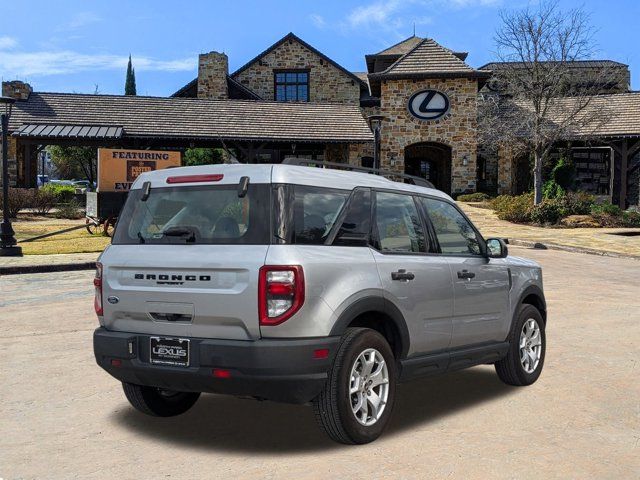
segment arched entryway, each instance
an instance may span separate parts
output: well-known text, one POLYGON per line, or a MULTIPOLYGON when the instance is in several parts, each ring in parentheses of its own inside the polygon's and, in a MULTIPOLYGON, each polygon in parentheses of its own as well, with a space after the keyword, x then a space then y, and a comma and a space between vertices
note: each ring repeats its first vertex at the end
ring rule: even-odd
POLYGON ((449 194, 451 193, 451 148, 447 145, 435 142, 423 142, 406 146, 404 155, 405 173, 427 179, 438 189, 449 194))

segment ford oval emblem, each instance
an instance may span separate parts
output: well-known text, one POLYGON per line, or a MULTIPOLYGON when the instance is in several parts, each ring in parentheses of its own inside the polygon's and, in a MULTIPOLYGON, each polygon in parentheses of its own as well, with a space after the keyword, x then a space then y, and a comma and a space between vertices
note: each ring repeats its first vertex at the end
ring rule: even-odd
POLYGON ((117 304, 119 302, 119 298, 116 296, 109 296, 107 299, 107 301, 111 304, 117 304))

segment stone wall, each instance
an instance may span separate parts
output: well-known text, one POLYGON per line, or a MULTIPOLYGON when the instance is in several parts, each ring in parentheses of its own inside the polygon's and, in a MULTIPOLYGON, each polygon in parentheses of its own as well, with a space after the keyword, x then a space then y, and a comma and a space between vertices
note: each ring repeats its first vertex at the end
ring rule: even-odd
POLYGON ((451 169, 451 192, 455 193, 476 191, 477 117, 477 81, 473 79, 453 79, 395 80, 384 80, 381 87, 381 104, 380 113, 386 117, 381 130, 381 164, 382 168, 404 172, 404 159, 405 147, 415 143, 426 142, 437 142, 451 147, 452 164, 451 169), (450 101, 450 110, 444 117, 433 121, 425 121, 414 118, 407 110, 407 103, 412 94, 422 89, 435 89, 446 94, 450 101))
POLYGON ((206 54, 199 54, 197 92, 198 98, 223 99, 228 99, 228 85, 227 81, 228 69, 228 59, 226 54, 213 51, 206 54))
POLYGON ((32 92, 32 87, 27 83, 21 81, 15 80, 17 81, 8 81, 2 82, 2 96, 15 98, 17 100, 27 100, 32 92))
MULTIPOLYGON (((15 187, 18 181, 18 175, 16 157, 17 143, 17 139, 9 137, 8 142, 8 160, 9 180, 10 178, 9 185, 15 187)), ((0 163, 2 156, 2 148, 0 143, 0 163)), ((0 185, 2 185, 2 175, 0 175, 0 185)))
POLYGON ((309 102, 326 102, 358 104, 360 95, 360 84, 347 74, 302 45, 294 40, 288 40, 235 76, 236 80, 266 100, 274 100, 274 70, 285 69, 309 69, 309 102))

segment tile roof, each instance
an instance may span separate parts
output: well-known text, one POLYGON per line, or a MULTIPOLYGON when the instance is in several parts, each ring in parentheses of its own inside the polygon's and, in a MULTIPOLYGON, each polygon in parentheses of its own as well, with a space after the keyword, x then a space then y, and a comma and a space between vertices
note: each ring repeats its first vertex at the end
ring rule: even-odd
POLYGON ((404 55, 418 45, 423 39, 414 35, 383 50, 379 52, 371 55, 379 56, 377 55, 404 55))
POLYGON ((10 122, 10 131, 14 132, 26 125, 121 127, 123 131, 123 138, 220 139, 258 141, 337 142, 368 142, 373 140, 373 136, 357 105, 306 103, 287 103, 271 101, 237 100, 218 100, 183 98, 46 93, 33 92, 28 100, 15 102, 10 122))
MULTIPOLYGON (((578 60, 567 62, 567 65, 571 68, 598 67, 628 67, 628 65, 618 62, 610 60, 578 60)), ((487 70, 494 71, 509 68, 524 68, 526 64, 525 62, 490 62, 478 68, 478 70, 487 70)), ((556 62, 539 62, 544 64, 549 63, 558 63, 556 62)))
POLYGON ((432 39, 424 39, 401 57, 392 65, 382 72, 371 75, 382 77, 394 77, 441 76, 454 76, 485 77, 489 75, 489 72, 482 72, 474 69, 461 60, 455 53, 439 44, 432 39))
MULTIPOLYGON (((640 137, 640 91, 615 94, 606 94, 593 97, 583 111, 576 116, 579 126, 568 132, 567 136, 576 138, 585 137, 605 137, 609 138, 622 137, 640 137)), ((551 108, 550 123, 562 124, 566 115, 576 111, 572 106, 578 101, 576 97, 565 97, 557 100, 551 108)), ((526 119, 526 113, 522 113, 522 110, 532 111, 531 103, 516 100, 508 114, 517 116, 526 119)))

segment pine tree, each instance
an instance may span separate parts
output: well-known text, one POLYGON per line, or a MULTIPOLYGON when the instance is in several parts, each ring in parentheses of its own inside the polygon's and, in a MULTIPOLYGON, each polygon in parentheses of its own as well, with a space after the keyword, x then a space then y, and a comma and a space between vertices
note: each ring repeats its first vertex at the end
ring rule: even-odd
POLYGON ((132 66, 131 54, 129 58, 126 76, 125 87, 125 95, 131 95, 136 96, 136 88, 135 71, 132 66))

